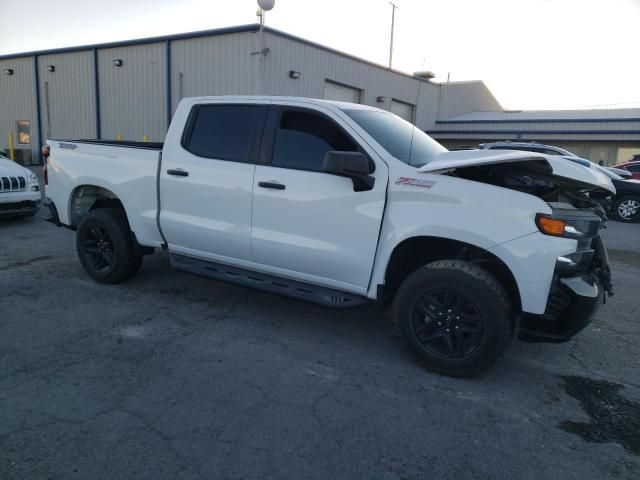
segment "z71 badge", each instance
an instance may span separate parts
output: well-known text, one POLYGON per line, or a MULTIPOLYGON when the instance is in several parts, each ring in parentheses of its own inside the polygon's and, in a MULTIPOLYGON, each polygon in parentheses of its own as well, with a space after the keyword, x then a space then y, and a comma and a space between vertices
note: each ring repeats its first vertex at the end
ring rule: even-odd
POLYGON ((399 177, 394 184, 398 185, 413 186, 415 187, 426 188, 428 189, 435 185, 436 182, 431 180, 420 179, 409 177, 399 177))

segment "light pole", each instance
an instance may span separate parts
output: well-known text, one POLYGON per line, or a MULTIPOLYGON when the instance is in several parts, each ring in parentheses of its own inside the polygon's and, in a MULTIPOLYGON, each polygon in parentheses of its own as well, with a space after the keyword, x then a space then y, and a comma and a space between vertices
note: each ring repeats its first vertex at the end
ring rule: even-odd
POLYGON ((264 34, 263 29, 264 31, 265 18, 266 12, 273 9, 275 5, 275 0, 257 0, 259 8, 257 14, 260 18, 260 38, 261 48, 260 52, 261 56, 265 56, 264 34))
POLYGON ((390 38, 389 61, 389 68, 392 68, 393 52, 394 33, 395 21, 395 12, 398 7, 393 2, 389 2, 389 3, 392 7, 392 11, 391 32, 390 38))

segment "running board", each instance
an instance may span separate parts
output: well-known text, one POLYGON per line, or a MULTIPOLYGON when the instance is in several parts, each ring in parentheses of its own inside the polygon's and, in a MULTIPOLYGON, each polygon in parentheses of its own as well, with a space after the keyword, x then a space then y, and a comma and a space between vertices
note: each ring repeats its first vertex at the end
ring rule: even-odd
POLYGON ((318 286, 268 274, 253 271, 183 255, 171 252, 170 259, 172 267, 178 270, 227 282, 282 295, 335 308, 347 308, 359 306, 370 302, 368 298, 349 293, 318 286))

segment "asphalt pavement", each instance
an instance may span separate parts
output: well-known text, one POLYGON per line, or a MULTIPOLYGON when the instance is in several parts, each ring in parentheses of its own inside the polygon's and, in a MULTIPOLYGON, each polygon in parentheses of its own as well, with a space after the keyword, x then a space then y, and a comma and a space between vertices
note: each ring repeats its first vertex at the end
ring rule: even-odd
POLYGON ((386 315, 374 305, 341 312, 173 271, 164 252, 147 258, 139 275, 123 285, 98 285, 85 274, 76 257, 73 232, 33 219, 0 221, 0 479, 368 479, 588 479, 640 479, 640 225, 612 224, 604 234, 612 254, 616 295, 597 313, 594 323, 572 341, 561 345, 514 343, 505 358, 489 373, 473 380, 456 380, 428 372, 411 356, 386 315))

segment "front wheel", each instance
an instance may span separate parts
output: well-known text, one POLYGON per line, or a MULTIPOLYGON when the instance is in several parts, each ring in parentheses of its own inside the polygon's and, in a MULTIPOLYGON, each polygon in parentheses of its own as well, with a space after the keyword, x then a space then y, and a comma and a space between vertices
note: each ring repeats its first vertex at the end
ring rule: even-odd
POLYGON ((432 371, 456 377, 471 377, 482 373, 489 369, 507 349, 513 337, 513 321, 509 299, 502 285, 488 272, 474 264, 457 260, 446 260, 431 263, 416 270, 401 285, 394 301, 393 314, 402 334, 414 353, 418 355, 432 371))
POLYGON ((121 209, 113 208, 104 208, 90 211, 84 218, 78 228, 76 238, 76 245, 79 258, 86 272, 97 282, 113 284, 122 282, 137 273, 142 263, 142 257, 135 247, 135 241, 124 213, 121 209))
POLYGON ((630 196, 625 196, 617 200, 616 201, 613 207, 613 214, 618 220, 629 223, 638 221, 640 218, 640 197, 632 195, 630 196))

